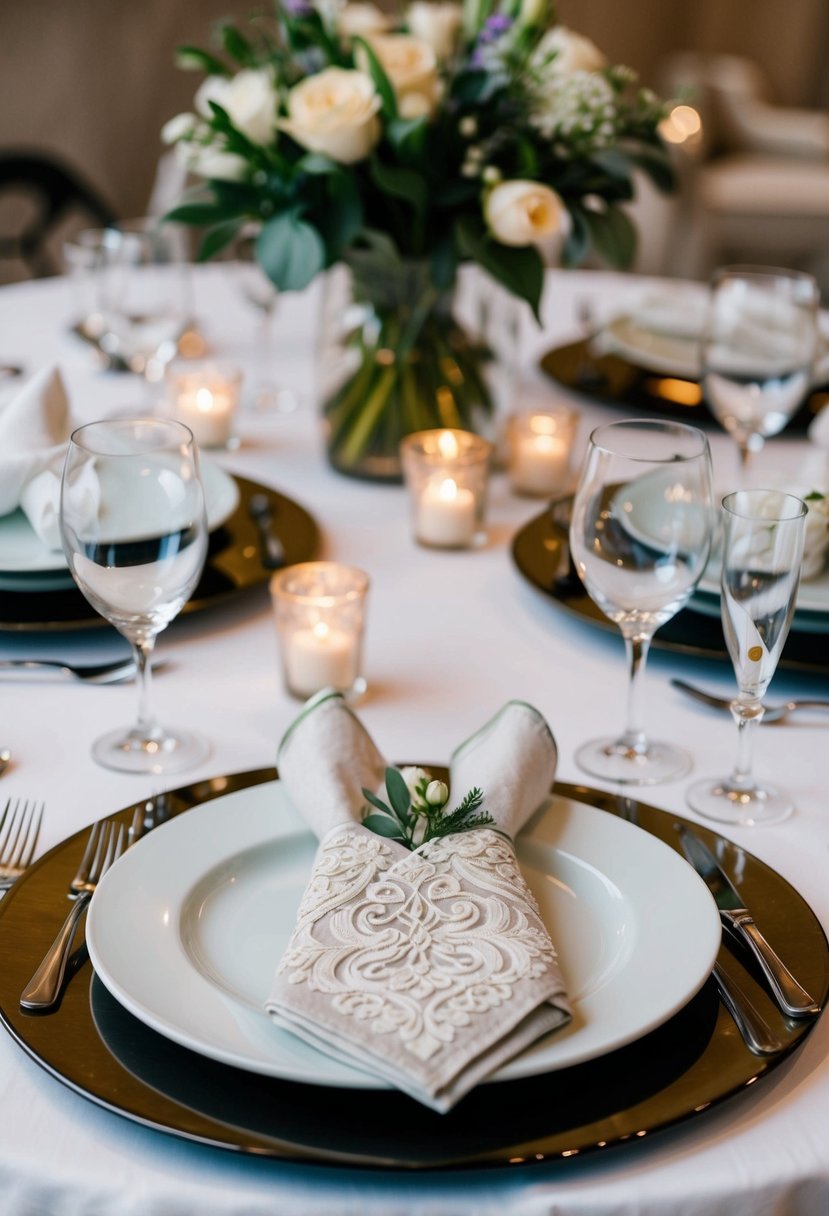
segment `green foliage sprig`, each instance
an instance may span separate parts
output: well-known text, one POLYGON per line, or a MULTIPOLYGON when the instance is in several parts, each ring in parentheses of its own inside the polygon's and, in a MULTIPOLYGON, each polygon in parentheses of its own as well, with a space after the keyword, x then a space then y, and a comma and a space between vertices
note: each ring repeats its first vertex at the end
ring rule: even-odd
POLYGON ((388 767, 385 771, 385 783, 388 802, 364 787, 361 791, 374 811, 367 807, 363 820, 364 825, 375 833, 401 842, 411 850, 430 840, 488 825, 494 822, 489 814, 480 808, 484 799, 483 791, 476 787, 468 791, 457 807, 448 812, 449 791, 445 783, 431 779, 430 775, 422 770, 414 770, 418 774, 411 788, 398 768, 388 767))

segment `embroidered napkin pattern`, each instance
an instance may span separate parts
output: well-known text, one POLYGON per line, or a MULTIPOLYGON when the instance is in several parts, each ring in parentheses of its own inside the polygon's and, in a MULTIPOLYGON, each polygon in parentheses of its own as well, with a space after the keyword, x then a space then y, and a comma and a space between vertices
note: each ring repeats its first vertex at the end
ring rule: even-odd
POLYGON ((512 701, 451 757, 450 776, 454 792, 480 785, 493 824, 429 841, 412 851, 361 826, 365 802, 361 788, 380 789, 386 764, 370 737, 339 695, 330 694, 312 702, 286 735, 279 752, 279 771, 287 791, 321 841, 288 948, 278 966, 267 1008, 276 1022, 322 1050, 382 1078, 438 1111, 447 1111, 475 1085, 539 1037, 569 1021, 570 1011, 554 948, 519 868, 511 838, 548 796, 555 770, 556 746, 545 721, 531 706, 512 701))

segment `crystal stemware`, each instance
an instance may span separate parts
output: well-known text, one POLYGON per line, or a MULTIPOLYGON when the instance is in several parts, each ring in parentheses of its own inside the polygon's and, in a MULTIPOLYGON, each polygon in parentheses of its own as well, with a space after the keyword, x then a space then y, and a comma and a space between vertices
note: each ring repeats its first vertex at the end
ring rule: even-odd
POLYGON ((780 433, 799 407, 810 387, 817 348, 819 291, 815 278, 805 272, 765 267, 724 266, 715 271, 710 284, 705 325, 700 350, 701 374, 705 401, 715 418, 737 443, 742 475, 747 475, 751 453, 761 450, 766 438, 780 433))
POLYGON ((793 616, 800 577, 807 507, 798 497, 779 491, 757 489, 734 492, 722 501, 725 523, 721 580, 722 628, 740 690, 730 709, 738 728, 738 753, 734 769, 728 778, 698 781, 686 792, 689 805, 703 817, 737 825, 752 825, 777 822, 788 817, 794 808, 790 796, 776 787, 756 780, 752 771, 753 731, 764 715, 762 699, 775 672, 793 616))
POLYGON ((178 771, 199 762, 210 750, 201 736, 160 726, 150 710, 151 655, 156 637, 182 609, 198 581, 207 552, 207 523, 197 452, 190 429, 176 421, 152 418, 119 419, 89 423, 75 431, 70 439, 62 478, 60 520, 63 547, 72 576, 88 602, 132 644, 141 689, 138 718, 133 728, 112 730, 93 744, 93 757, 104 766, 124 771, 157 774, 178 771))
POLYGON ((262 366, 259 377, 254 379, 251 392, 255 408, 264 413, 290 413, 298 408, 298 398, 294 391, 277 381, 272 375, 276 360, 274 337, 274 322, 279 304, 279 294, 277 288, 265 273, 256 258, 256 240, 259 230, 257 225, 245 225, 229 248, 229 266, 237 287, 244 300, 257 312, 260 318, 259 354, 262 366))
POLYGON ((570 548, 578 573, 592 599, 609 619, 617 624, 624 638, 629 668, 627 723, 620 737, 602 738, 584 744, 576 753, 577 764, 590 775, 625 784, 652 784, 683 775, 691 765, 687 752, 671 744, 653 741, 645 734, 640 717, 641 690, 648 651, 655 631, 681 609, 697 585, 709 557, 714 516, 711 485, 711 462, 708 441, 699 429, 675 422, 633 419, 606 424, 593 432, 572 508, 570 548))

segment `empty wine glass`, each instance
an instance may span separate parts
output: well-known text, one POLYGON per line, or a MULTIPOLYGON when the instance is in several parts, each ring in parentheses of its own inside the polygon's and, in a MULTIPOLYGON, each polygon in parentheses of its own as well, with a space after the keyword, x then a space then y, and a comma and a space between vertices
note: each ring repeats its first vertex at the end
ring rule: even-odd
POLYGON ((72 576, 90 605, 128 639, 134 651, 140 686, 139 714, 135 727, 111 731, 95 742, 92 755, 101 765, 124 771, 155 774, 179 771, 205 758, 210 748, 198 734, 160 727, 150 710, 151 655, 156 637, 180 611, 198 582, 207 551, 207 523, 196 449, 190 429, 176 421, 153 418, 121 419, 89 423, 75 431, 70 438, 62 479, 60 517, 62 544, 72 576))
POLYGON ((182 231, 174 225, 166 225, 157 220, 142 219, 128 222, 102 231, 96 279, 101 331, 98 344, 105 353, 123 362, 130 370, 143 376, 147 385, 162 380, 166 365, 177 354, 178 342, 190 319, 191 305, 186 247, 182 231))
POLYGON ((733 492, 722 501, 725 525, 721 581, 722 626, 740 690, 730 709, 738 727, 738 753, 734 769, 728 778, 698 781, 687 791, 688 804, 703 817, 736 825, 752 825, 778 822, 792 814, 793 806, 790 796, 774 786, 756 781, 752 772, 753 731, 764 715, 762 699, 773 676, 790 627, 800 578, 807 508, 802 500, 785 492, 758 489, 733 492))
POLYGON ((706 403, 717 420, 737 443, 742 474, 747 474, 751 453, 761 450, 766 438, 781 432, 800 405, 811 385, 817 346, 819 291, 815 278, 806 273, 778 268, 726 266, 715 271, 710 284, 707 312, 700 353, 702 384, 706 403))
POLYGON ((714 516, 711 485, 711 462, 708 441, 699 429, 675 422, 633 419, 606 424, 593 432, 571 512, 570 548, 578 573, 592 599, 609 619, 617 624, 624 638, 629 667, 627 722, 620 737, 594 740, 578 749, 575 760, 584 771, 610 781, 632 784, 651 784, 683 775, 691 765, 683 749, 647 738, 640 719, 641 689, 648 651, 655 631, 679 611, 691 595, 709 560, 714 516))
POLYGON ((251 391, 254 407, 261 412, 290 413, 299 406, 296 393, 273 378, 273 369, 277 359, 274 344, 274 322, 279 302, 279 294, 275 285, 264 272, 256 257, 256 241, 259 229, 257 224, 243 226, 229 250, 229 265, 239 291, 247 303, 258 312, 261 321, 258 353, 263 367, 252 382, 251 391))

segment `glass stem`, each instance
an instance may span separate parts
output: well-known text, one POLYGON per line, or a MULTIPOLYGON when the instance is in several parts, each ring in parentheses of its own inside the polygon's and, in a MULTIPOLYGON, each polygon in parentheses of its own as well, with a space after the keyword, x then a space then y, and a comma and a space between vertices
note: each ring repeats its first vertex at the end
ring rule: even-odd
POLYGON ((138 718, 135 730, 145 739, 149 739, 156 733, 157 725, 151 710, 151 659, 153 644, 153 640, 145 640, 141 642, 133 642, 133 651, 136 663, 139 689, 139 701, 138 718))
POLYGON ((642 702, 642 690, 651 635, 638 635, 624 637, 629 673, 625 730, 620 740, 626 750, 643 755, 647 750, 646 736, 641 724, 642 702))
POLYGON ((764 708, 759 700, 745 701, 738 699, 732 702, 731 710, 738 727, 737 757, 729 782, 734 789, 741 791, 748 791, 754 787, 753 768, 753 755, 755 726, 763 716, 764 708))

